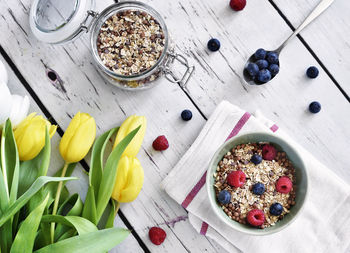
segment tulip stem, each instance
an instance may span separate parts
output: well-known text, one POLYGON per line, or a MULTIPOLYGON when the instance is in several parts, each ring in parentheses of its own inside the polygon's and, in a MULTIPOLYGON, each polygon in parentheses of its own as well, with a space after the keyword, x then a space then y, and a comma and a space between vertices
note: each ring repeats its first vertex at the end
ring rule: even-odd
POLYGON ((120 207, 120 202, 116 202, 116 206, 114 214, 114 218, 116 216, 120 207))
MULTIPOLYGON (((63 183, 63 181, 60 181, 58 185, 53 208, 52 215, 56 215, 58 208, 59 201, 62 189, 63 183)), ((51 224, 51 243, 54 243, 54 238, 55 224, 53 221, 51 224)), ((63 166, 62 172, 60 177, 64 177, 66 173, 69 163, 65 163, 64 168, 63 166)))

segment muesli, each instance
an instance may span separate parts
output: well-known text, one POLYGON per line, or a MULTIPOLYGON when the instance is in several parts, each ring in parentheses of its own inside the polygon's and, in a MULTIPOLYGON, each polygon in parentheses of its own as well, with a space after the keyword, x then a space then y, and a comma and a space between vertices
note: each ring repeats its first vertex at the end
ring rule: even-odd
POLYGON ((266 143, 249 143, 236 146, 231 151, 227 153, 219 163, 214 174, 215 181, 214 186, 216 193, 218 203, 230 218, 243 224, 249 224, 256 227, 263 228, 275 225, 277 221, 282 219, 288 213, 290 208, 295 204, 295 168, 284 152, 279 152, 272 144, 266 143))

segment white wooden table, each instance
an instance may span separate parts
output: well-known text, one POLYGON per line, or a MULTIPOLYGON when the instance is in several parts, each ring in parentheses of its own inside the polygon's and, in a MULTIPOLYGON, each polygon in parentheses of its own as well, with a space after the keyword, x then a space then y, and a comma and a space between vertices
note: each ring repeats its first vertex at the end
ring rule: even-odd
MULTIPOLYGON (((60 127, 53 144, 56 149, 59 141, 71 118, 78 110, 89 113, 96 118, 99 134, 123 121, 130 114, 146 115, 148 122, 147 134, 139 156, 145 171, 145 183, 137 201, 122 206, 115 225, 127 227, 133 231, 132 235, 116 248, 114 252, 225 252, 217 243, 196 233, 187 220, 187 212, 160 189, 160 183, 189 147, 218 103, 224 99, 252 112, 259 108, 268 117, 276 122, 316 157, 350 183, 349 157, 350 149, 350 42, 350 1, 338 0, 320 17, 289 44, 280 57, 281 65, 280 75, 269 84, 260 86, 249 86, 243 83, 241 77, 242 68, 248 56, 259 47, 270 49, 276 48, 306 16, 319 0, 296 0, 292 1, 278 0, 249 0, 243 12, 234 12, 228 6, 228 0, 144 0, 162 14, 177 45, 177 50, 186 55, 195 66, 196 70, 186 89, 166 81, 153 89, 142 92, 125 92, 105 83, 94 68, 89 50, 89 37, 85 36, 64 46, 44 44, 36 40, 30 31, 28 18, 31 0, 1 0, 0 5, 0 59, 6 63, 10 76, 9 87, 13 93, 26 94, 31 97, 32 111, 41 112, 60 127), (166 230, 168 236, 162 246, 155 246, 148 240, 148 229, 153 226, 159 226, 166 230), (160 134, 166 135, 170 143, 170 148, 164 152, 157 152, 152 149, 152 141, 160 134), (211 53, 206 48, 206 42, 212 37, 218 38, 222 45, 219 52, 211 53), (320 69, 320 76, 313 81, 305 77, 305 70, 313 64, 320 69), (309 103, 314 100, 321 101, 322 111, 316 115, 311 115, 307 110, 309 103), (63 83, 54 86, 45 73, 49 68, 56 71, 63 83), (180 119, 182 109, 189 109, 195 114, 191 121, 185 122, 180 119)), ((78 182, 70 183, 70 190, 80 192, 84 197, 86 188, 86 176, 79 167, 74 173, 81 178, 78 182)), ((50 170, 55 171, 63 162, 56 151, 50 170)), ((98 9, 102 9, 113 2, 97 0, 98 9)))

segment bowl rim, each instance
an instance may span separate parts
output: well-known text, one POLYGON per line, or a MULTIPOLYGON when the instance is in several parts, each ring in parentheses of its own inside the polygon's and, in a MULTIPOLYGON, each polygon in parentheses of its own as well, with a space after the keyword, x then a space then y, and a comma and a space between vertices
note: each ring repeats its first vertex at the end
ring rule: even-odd
POLYGON ((209 198, 209 202, 211 207, 214 212, 220 219, 220 220, 233 229, 240 232, 251 235, 259 235, 257 236, 269 235, 280 231, 284 229, 288 226, 293 223, 303 210, 308 197, 309 189, 308 191, 309 185, 308 179, 309 177, 308 172, 303 159, 299 151, 292 146, 289 142, 278 136, 274 134, 260 131, 252 131, 236 136, 232 137, 231 139, 223 143, 217 150, 212 157, 209 164, 207 169, 206 182, 207 193, 209 198), (210 183, 211 178, 213 173, 211 173, 211 168, 213 168, 214 161, 215 161, 221 151, 227 146, 236 140, 238 137, 240 138, 251 135, 259 135, 270 136, 282 142, 291 148, 296 154, 300 160, 302 165, 305 176, 305 183, 306 181, 305 190, 305 195, 304 200, 300 208, 288 222, 281 226, 275 227, 271 230, 259 229, 251 227, 247 227, 247 228, 236 226, 237 221, 231 220, 230 221, 226 219, 229 216, 224 217, 222 213, 220 213, 218 209, 218 205, 216 201, 212 196, 211 192, 213 187, 210 183))

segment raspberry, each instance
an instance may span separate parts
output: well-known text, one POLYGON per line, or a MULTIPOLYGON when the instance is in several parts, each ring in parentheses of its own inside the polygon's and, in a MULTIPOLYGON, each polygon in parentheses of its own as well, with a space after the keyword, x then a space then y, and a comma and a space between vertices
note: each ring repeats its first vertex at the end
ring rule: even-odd
POLYGON ((263 225, 263 224, 265 220, 265 216, 263 211, 258 209, 254 209, 250 211, 249 211, 247 215, 247 219, 248 223, 252 225, 253 226, 259 226, 263 225))
POLYGON ((272 161, 276 156, 277 154, 277 152, 274 146, 270 145, 271 144, 267 144, 265 145, 264 145, 262 149, 262 153, 263 159, 272 161))
POLYGON ((279 178, 277 182, 276 183, 276 188, 278 192, 286 194, 290 192, 292 188, 293 185, 291 181, 287 176, 282 176, 284 177, 279 178))
POLYGON ((169 145, 168 141, 164 135, 160 135, 162 136, 159 136, 154 140, 152 145, 155 150, 161 151, 166 150, 169 146, 169 145))
POLYGON ((229 185, 236 187, 236 188, 241 187, 243 186, 246 180, 246 175, 240 170, 236 171, 234 171, 230 173, 227 177, 227 181, 229 185))
POLYGON ((233 10, 238 11, 239 11, 243 10, 246 5, 246 0, 231 0, 230 2, 230 6, 233 10))
POLYGON ((163 243, 166 237, 166 232, 162 229, 158 227, 152 227, 149 231, 149 237, 152 243, 156 245, 159 245, 163 243))

